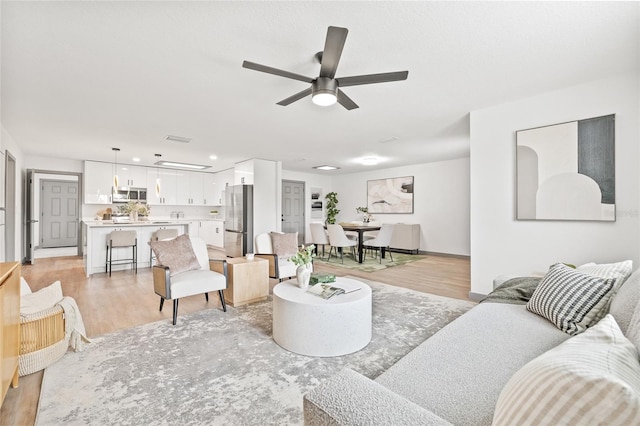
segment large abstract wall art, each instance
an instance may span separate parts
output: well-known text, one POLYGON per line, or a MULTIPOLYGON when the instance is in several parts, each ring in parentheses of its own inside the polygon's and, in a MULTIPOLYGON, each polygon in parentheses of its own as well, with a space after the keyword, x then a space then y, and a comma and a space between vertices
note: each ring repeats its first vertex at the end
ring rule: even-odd
POLYGON ((367 201, 368 213, 374 214, 385 213, 413 213, 414 199, 414 191, 413 187, 414 181, 414 176, 403 177, 371 180, 367 181, 367 201))
POLYGON ((615 221, 615 114, 599 117, 519 131, 516 132, 516 154, 517 174, 516 193, 516 216, 518 220, 570 220, 615 221))

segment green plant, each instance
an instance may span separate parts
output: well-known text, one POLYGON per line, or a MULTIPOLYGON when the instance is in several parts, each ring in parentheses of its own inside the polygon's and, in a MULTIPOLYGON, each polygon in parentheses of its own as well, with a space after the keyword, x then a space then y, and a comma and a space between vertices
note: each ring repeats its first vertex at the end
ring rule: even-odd
POLYGON ((337 215, 340 211, 337 207, 338 201, 336 192, 331 192, 325 195, 325 199, 327 200, 326 207, 327 218, 326 220, 327 224, 335 224, 335 219, 337 215))
POLYGON ((356 211, 359 213, 368 213, 368 207, 358 207, 357 206, 356 211))
POLYGON ((312 244, 306 247, 301 245, 297 253, 293 256, 288 259, 298 266, 310 264, 315 256, 313 252, 316 246, 312 244))

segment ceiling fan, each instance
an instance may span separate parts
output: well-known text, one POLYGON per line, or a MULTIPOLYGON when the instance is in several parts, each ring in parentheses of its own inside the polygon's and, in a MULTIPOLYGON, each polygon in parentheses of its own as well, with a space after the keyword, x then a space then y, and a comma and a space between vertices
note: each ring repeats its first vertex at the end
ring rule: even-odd
POLYGON ((315 54, 321 65, 320 73, 316 79, 244 60, 242 67, 283 77, 310 83, 310 87, 277 103, 279 105, 286 106, 307 96, 312 95, 312 99, 315 104, 324 106, 333 105, 336 101, 349 111, 355 109, 359 106, 345 94, 340 88, 344 87, 369 84, 407 80, 408 71, 393 72, 336 78, 335 75, 349 29, 330 26, 327 33, 324 50, 315 54))

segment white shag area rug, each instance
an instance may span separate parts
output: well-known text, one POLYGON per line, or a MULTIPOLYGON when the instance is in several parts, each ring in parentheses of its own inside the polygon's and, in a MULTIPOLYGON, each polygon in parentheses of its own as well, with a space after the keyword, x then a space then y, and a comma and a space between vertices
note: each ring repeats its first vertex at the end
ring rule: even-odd
MULTIPOLYGON (((235 308, 229 307, 226 313, 214 308, 179 317, 176 327, 166 320, 119 331, 93 339, 83 352, 70 352, 45 371, 36 421, 36 425, 197 425, 201 424, 224 425, 303 424, 302 395, 342 368, 347 367, 374 379, 403 356, 451 321, 473 307, 475 303, 431 295, 362 279, 373 289, 373 336, 370 345, 356 353, 332 358, 306 357, 283 349, 271 339, 271 300, 235 308)), ((313 333, 314 325, 309 324, 309 332, 313 333)))

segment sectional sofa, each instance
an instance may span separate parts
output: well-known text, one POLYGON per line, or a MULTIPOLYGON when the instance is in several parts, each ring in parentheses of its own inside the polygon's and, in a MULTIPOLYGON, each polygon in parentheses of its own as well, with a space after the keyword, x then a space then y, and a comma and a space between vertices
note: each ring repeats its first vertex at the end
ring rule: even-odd
MULTIPOLYGON (((343 370, 304 396, 304 418, 307 425, 398 424, 444 424, 467 425, 511 424, 595 424, 602 420, 597 416, 606 416, 607 424, 638 424, 640 420, 640 366, 636 347, 622 332, 640 341, 635 333, 640 329, 640 312, 634 315, 640 292, 640 270, 631 275, 631 261, 622 264, 584 265, 575 270, 561 264, 553 265, 545 277, 537 279, 531 293, 516 303, 497 303, 489 298, 446 326, 373 380, 348 369, 343 370), (608 408, 596 407, 583 417, 583 400, 564 401, 564 407, 553 406, 559 400, 551 395, 558 389, 528 384, 527 380, 546 377, 544 384, 557 384, 551 378, 561 377, 565 391, 558 391, 566 398, 568 386, 575 386, 578 394, 595 385, 581 385, 583 369, 601 381, 611 396, 624 391, 627 399, 618 397, 608 408), (623 361, 623 380, 618 377, 620 370, 592 373, 603 365, 616 365, 623 361), (560 416, 551 420, 544 415, 561 416, 573 412, 571 407, 578 409, 579 416, 566 423, 560 416), (554 310, 576 317, 569 321, 554 315, 554 310), (537 411, 532 413, 509 412, 515 407, 537 411), (536 301, 550 312, 536 313, 536 301), (614 360, 596 358, 604 350, 604 357, 615 356, 614 360), (593 339, 601 347, 592 349, 593 339), (573 364, 581 366, 575 374, 573 364), (558 281, 563 282, 558 291, 558 281)), ((602 404, 609 404, 608 398, 598 397, 602 404)))

